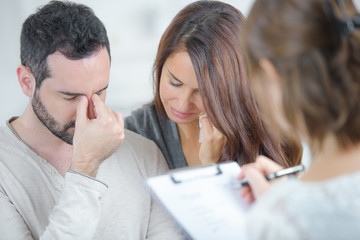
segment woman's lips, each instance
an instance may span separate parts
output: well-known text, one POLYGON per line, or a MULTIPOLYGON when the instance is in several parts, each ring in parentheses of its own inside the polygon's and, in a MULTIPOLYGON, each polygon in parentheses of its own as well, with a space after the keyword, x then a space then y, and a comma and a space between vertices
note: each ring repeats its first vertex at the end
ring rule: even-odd
POLYGON ((192 113, 183 113, 178 111, 171 107, 171 110, 174 115, 180 118, 187 118, 191 116, 192 115, 194 114, 192 113))

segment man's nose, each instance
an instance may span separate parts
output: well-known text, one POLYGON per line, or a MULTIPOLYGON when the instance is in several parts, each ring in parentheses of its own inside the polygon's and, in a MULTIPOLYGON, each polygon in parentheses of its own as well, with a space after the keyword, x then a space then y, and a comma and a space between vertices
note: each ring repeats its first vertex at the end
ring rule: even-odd
POLYGON ((88 119, 95 119, 96 117, 94 106, 94 105, 92 101, 91 97, 92 96, 88 97, 88 119))

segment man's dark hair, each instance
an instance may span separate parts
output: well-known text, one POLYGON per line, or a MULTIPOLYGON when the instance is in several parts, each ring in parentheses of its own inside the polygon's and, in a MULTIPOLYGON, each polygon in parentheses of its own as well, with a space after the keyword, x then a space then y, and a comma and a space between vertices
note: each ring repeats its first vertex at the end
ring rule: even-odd
POLYGON ((23 24, 21 34, 21 64, 30 68, 36 80, 36 88, 39 88, 42 82, 45 78, 49 77, 49 73, 46 61, 49 55, 57 51, 61 52, 65 56, 70 59, 80 59, 91 55, 102 47, 106 47, 110 58, 110 48, 106 30, 103 24, 95 15, 92 9, 84 5, 70 2, 52 1, 37 10, 37 12, 29 16, 23 24))

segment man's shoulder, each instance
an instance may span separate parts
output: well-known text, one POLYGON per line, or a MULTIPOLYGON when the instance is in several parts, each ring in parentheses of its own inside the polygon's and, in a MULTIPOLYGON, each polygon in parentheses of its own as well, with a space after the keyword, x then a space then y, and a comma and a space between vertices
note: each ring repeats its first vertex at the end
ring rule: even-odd
MULTIPOLYGON (((28 172, 29 169, 37 164, 37 161, 33 161, 38 157, 36 153, 31 150, 16 134, 14 130, 10 126, 8 122, 0 125, 0 160, 1 164, 0 166, 4 167, 8 169, 12 169, 11 174, 22 174, 22 177, 25 178, 25 172, 28 172)), ((5 172, 2 173, 5 174, 5 172)), ((7 173, 10 174, 10 172, 7 173)))
POLYGON ((140 147, 143 146, 148 146, 152 147, 156 144, 153 141, 137 133, 127 129, 124 129, 125 135, 125 139, 124 143, 128 144, 132 146, 136 146, 140 147))
POLYGON ((7 124, 5 123, 1 123, 0 126, 0 142, 7 141, 5 142, 10 142, 11 136, 13 135, 11 130, 7 124))
POLYGON ((136 164, 137 168, 141 171, 144 171, 142 176, 152 176, 166 171, 166 163, 163 158, 162 154, 157 146, 153 141, 146 138, 138 134, 131 131, 125 129, 125 137, 123 145, 118 149, 114 155, 115 159, 121 159, 122 164, 129 166, 136 164))

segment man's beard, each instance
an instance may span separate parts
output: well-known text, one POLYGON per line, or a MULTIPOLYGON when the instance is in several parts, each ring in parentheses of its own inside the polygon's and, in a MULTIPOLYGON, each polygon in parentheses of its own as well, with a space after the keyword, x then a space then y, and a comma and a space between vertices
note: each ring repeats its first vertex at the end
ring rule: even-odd
POLYGON ((55 118, 49 114, 45 107, 42 103, 39 97, 39 92, 36 88, 32 102, 33 111, 38 118, 51 133, 65 142, 71 145, 73 144, 73 138, 74 134, 68 133, 67 130, 72 127, 75 127, 75 121, 73 120, 69 122, 63 126, 55 120, 55 118))

